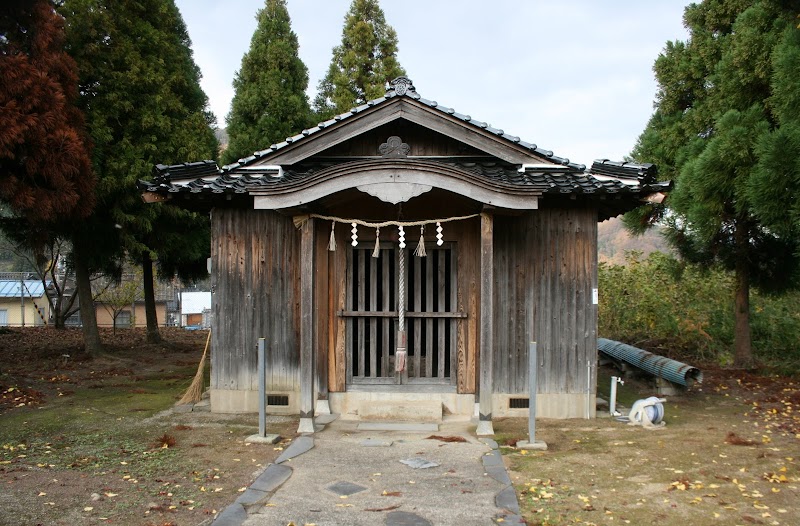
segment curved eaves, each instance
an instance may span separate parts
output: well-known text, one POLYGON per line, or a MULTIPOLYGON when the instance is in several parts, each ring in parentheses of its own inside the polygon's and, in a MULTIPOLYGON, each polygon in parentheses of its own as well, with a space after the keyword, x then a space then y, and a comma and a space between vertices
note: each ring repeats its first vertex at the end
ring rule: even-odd
POLYGON ((538 197, 548 188, 543 185, 532 184, 525 186, 490 180, 483 176, 451 165, 416 159, 391 160, 379 159, 342 163, 309 175, 301 179, 271 188, 253 188, 249 193, 255 197, 255 208, 278 209, 303 205, 342 191, 372 184, 425 185, 455 193, 488 205, 513 209, 537 209, 538 197))

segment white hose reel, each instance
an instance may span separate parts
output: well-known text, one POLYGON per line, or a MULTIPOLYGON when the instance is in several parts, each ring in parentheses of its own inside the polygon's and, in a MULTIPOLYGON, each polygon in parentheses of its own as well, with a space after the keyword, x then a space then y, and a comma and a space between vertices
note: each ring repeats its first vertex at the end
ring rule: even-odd
POLYGON ((638 400, 633 404, 628 416, 628 425, 640 425, 644 428, 653 429, 664 427, 666 423, 663 421, 664 413, 664 408, 663 404, 667 399, 655 397, 651 397, 638 400))

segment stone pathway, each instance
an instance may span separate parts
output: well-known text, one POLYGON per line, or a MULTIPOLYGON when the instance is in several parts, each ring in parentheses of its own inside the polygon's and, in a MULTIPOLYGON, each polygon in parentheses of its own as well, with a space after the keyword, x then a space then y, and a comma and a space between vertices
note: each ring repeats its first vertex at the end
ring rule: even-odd
POLYGON ((212 526, 227 526, 326 525, 447 526, 473 526, 495 524, 525 524, 520 520, 517 498, 495 442, 487 439, 478 440, 467 431, 468 423, 446 424, 433 434, 464 437, 465 442, 445 442, 427 438, 432 432, 413 432, 395 428, 390 431, 366 431, 357 429, 358 422, 336 420, 314 436, 299 436, 256 480, 239 498, 215 519, 212 526))

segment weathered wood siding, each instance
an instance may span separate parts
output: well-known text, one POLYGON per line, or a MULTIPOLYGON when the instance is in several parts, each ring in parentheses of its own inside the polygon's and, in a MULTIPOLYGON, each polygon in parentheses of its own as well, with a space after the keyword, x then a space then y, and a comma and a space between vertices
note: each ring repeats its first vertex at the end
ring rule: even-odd
POLYGON ((528 344, 536 340, 539 365, 538 393, 579 393, 594 392, 594 373, 587 370, 587 361, 594 367, 596 359, 596 320, 597 308, 592 301, 592 289, 597 287, 596 261, 597 212, 590 208, 544 208, 516 218, 496 216, 494 264, 495 280, 494 393, 528 393, 528 344))
POLYGON ((299 345, 298 322, 299 288, 299 233, 290 218, 271 211, 230 209, 214 209, 212 213, 212 310, 215 316, 212 330, 211 389, 254 390, 258 388, 257 373, 257 344, 259 336, 266 338, 266 383, 268 391, 296 391, 299 378, 299 345))

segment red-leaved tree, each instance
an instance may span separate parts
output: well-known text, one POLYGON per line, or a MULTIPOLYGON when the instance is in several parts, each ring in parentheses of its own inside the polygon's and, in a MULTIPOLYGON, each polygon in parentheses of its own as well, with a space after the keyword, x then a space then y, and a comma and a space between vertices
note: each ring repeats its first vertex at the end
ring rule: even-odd
POLYGON ((39 227, 89 215, 94 203, 94 179, 82 112, 73 104, 77 97, 77 65, 64 49, 64 22, 49 0, 3 0, 0 10, 0 202, 10 208, 4 215, 12 214, 39 227))

